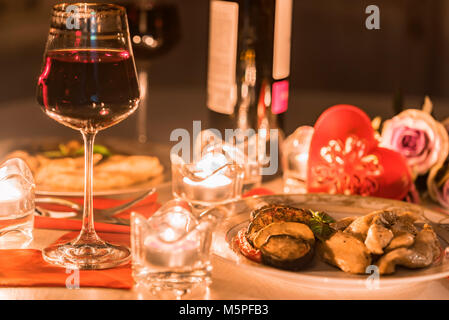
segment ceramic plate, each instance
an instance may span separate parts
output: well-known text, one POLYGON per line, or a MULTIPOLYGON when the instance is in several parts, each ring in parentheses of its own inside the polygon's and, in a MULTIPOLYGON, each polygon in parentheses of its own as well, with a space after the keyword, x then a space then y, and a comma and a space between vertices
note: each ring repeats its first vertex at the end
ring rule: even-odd
MULTIPOLYGON (((97 142, 106 146, 111 149, 114 153, 119 154, 131 155, 135 154, 153 156, 158 157, 161 163, 164 168, 164 172, 160 175, 143 182, 133 185, 119 188, 104 190, 94 190, 94 196, 122 196, 142 192, 151 188, 170 181, 170 162, 169 157, 170 147, 165 145, 154 143, 148 143, 142 144, 132 140, 117 138, 106 138, 97 142)), ((44 137, 37 139, 31 139, 29 138, 4 140, 0 141, 0 160, 14 150, 25 150, 32 154, 46 150, 56 150, 59 143, 61 143, 61 139, 57 137, 44 137)), ((36 187, 36 194, 44 196, 71 197, 83 197, 84 191, 75 191, 46 189, 38 185, 36 187)), ((70 138, 62 141, 67 142, 70 138)))
MULTIPOLYGON (((226 217, 219 227, 215 235, 212 250, 216 258, 225 263, 231 264, 240 270, 244 270, 250 275, 259 275, 285 281, 292 285, 317 289, 360 290, 409 286, 449 276, 449 259, 444 257, 437 263, 427 268, 411 270, 399 267, 394 275, 381 275, 378 282, 371 282, 370 273, 365 275, 354 275, 343 272, 338 269, 323 262, 316 255, 313 261, 306 269, 295 272, 282 270, 252 262, 232 248, 232 241, 238 231, 248 225, 251 211, 265 204, 281 204, 324 211, 337 220, 349 216, 361 216, 375 210, 385 209, 391 207, 400 207, 420 213, 434 222, 449 223, 449 217, 423 207, 403 202, 377 198, 354 196, 314 194, 306 195, 283 195, 263 196, 248 198, 217 207, 210 210, 220 210, 226 217)), ((442 248, 448 245, 441 239, 442 248)))

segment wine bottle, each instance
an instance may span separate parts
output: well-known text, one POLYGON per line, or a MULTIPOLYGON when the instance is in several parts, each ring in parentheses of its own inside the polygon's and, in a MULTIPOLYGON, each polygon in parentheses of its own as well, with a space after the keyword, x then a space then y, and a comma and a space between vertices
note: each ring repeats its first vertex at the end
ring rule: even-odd
POLYGON ((281 137, 284 129, 284 115, 288 107, 288 98, 290 67, 291 28, 293 0, 211 0, 210 5, 209 44, 207 92, 207 103, 209 111, 209 126, 219 130, 223 135, 225 129, 253 129, 257 132, 265 128, 267 133, 272 129, 278 129, 281 137))

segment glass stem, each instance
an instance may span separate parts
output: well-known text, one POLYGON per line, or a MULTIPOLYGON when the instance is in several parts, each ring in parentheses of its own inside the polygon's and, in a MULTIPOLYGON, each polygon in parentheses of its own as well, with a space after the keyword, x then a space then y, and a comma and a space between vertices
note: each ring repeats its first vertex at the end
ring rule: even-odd
POLYGON ((82 225, 81 233, 76 241, 77 244, 85 243, 89 243, 101 241, 98 237, 95 231, 94 226, 93 203, 93 149, 95 137, 96 133, 88 132, 82 132, 84 143, 85 166, 84 175, 84 207, 82 225))

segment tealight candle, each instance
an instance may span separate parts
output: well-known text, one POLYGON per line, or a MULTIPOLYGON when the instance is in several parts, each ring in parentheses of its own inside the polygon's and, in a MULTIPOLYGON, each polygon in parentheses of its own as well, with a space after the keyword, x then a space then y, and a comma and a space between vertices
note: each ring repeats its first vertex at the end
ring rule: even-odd
POLYGON ((242 186, 243 170, 240 166, 230 163, 224 154, 215 151, 207 153, 195 164, 172 164, 173 176, 173 192, 176 197, 180 197, 194 204, 207 205, 218 203, 233 199, 240 195, 242 186))
POLYGON ((209 251, 211 242, 212 232, 217 220, 217 216, 207 214, 197 217, 193 214, 191 206, 179 199, 170 201, 163 206, 152 216, 148 219, 136 213, 131 214, 131 239, 133 255, 133 276, 137 283, 152 287, 177 286, 184 286, 188 287, 197 283, 206 282, 210 279, 211 266, 209 259, 209 251))
POLYGON ((193 266, 200 258, 199 254, 200 252, 200 242, 196 239, 183 239, 182 241, 171 243, 166 243, 156 236, 149 236, 144 240, 145 250, 145 257, 147 262, 154 266, 166 268, 177 268, 189 266, 193 266))
POLYGON ((22 247, 27 245, 32 239, 32 235, 34 216, 34 184, 31 172, 23 160, 17 159, 12 159, 5 162, 0 169, 0 243, 3 248, 22 247))

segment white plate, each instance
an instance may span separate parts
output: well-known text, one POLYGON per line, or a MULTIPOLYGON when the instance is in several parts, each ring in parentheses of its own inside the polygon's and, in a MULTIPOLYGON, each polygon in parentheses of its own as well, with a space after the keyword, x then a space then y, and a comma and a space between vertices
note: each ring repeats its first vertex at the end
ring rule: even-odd
MULTIPOLYGON (((132 140, 110 137, 107 138, 98 142, 98 143, 106 146, 118 154, 127 154, 129 155, 138 154, 158 157, 161 163, 164 168, 164 172, 158 176, 137 184, 120 188, 104 190, 94 190, 94 196, 124 196, 144 191, 161 184, 170 181, 170 162, 169 158, 170 146, 151 142, 143 144, 132 140)), ((39 138, 6 139, 0 141, 0 160, 9 153, 15 150, 25 150, 32 154, 46 150, 56 150, 58 145, 62 141, 66 142, 70 139, 62 139, 58 137, 43 137, 39 138)), ((84 191, 53 190, 44 189, 37 184, 36 191, 36 195, 63 197, 84 197, 84 191)))
MULTIPOLYGON (((144 182, 130 186, 122 188, 113 189, 105 190, 94 190, 94 196, 113 196, 126 195, 143 192, 153 187, 159 186, 160 184, 164 183, 166 179, 164 173, 159 176, 144 182)), ((50 190, 40 189, 38 185, 35 194, 42 196, 67 197, 84 197, 84 191, 66 191, 50 190)))
MULTIPOLYGON (((401 287, 409 287, 449 276, 449 261, 448 257, 443 257, 439 263, 426 268, 412 270, 399 267, 394 275, 381 275, 378 282, 369 281, 370 274, 364 275, 354 275, 346 273, 321 261, 316 254, 312 263, 306 269, 296 272, 286 271, 252 262, 231 248, 232 241, 238 231, 248 225, 251 211, 265 204, 280 204, 325 211, 334 218, 338 219, 349 216, 359 216, 364 215, 374 210, 385 209, 391 207, 400 207, 421 213, 427 218, 436 222, 449 223, 449 217, 422 207, 403 202, 377 198, 354 196, 314 194, 307 195, 279 195, 252 197, 227 204, 210 210, 220 210, 226 217, 219 226, 214 236, 212 251, 215 256, 222 262, 230 264, 248 275, 267 277, 295 286, 321 290, 326 289, 349 291, 355 292, 376 289, 397 289, 401 287)), ((442 248, 446 245, 442 240, 442 248)))

